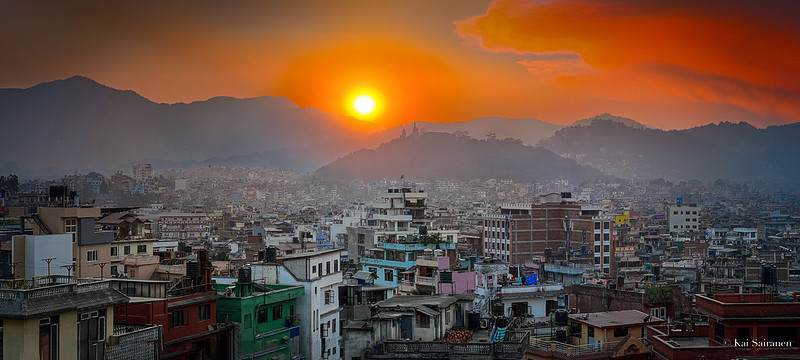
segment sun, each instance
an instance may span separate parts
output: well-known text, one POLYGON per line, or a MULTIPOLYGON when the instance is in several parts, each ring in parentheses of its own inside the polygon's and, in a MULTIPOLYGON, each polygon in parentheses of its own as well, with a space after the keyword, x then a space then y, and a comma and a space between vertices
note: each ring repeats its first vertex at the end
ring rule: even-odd
POLYGON ((371 96, 366 94, 362 94, 355 98, 352 104, 353 108, 358 115, 366 116, 371 114, 375 111, 376 107, 376 100, 371 96))

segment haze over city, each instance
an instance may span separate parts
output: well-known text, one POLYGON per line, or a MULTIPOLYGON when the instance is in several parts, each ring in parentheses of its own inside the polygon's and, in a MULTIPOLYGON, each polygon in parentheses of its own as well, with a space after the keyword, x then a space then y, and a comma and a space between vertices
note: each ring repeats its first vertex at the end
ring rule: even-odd
POLYGON ((798 1, 576 0, 308 1, 0 1, 0 359, 340 360, 598 360, 794 358, 800 354, 800 30, 798 1))

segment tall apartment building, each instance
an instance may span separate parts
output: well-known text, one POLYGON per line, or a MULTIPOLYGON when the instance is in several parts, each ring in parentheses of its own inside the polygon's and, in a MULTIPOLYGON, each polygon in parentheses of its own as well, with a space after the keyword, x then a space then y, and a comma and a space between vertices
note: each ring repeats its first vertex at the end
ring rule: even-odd
POLYGON ((696 204, 684 205, 682 201, 682 198, 678 197, 675 205, 668 206, 667 210, 667 214, 669 229, 670 233, 683 233, 693 231, 699 231, 700 208, 696 204))
POLYGON ((299 316, 301 351, 307 359, 339 360, 342 356, 339 296, 339 286, 342 282, 341 257, 345 251, 341 249, 327 250, 294 254, 281 257, 274 263, 251 264, 253 282, 260 283, 303 286, 305 295, 297 299, 297 312, 299 316))
POLYGON ((566 250, 592 252, 595 257, 595 265, 605 271, 609 271, 613 248, 612 241, 614 220, 612 216, 601 215, 601 206, 578 204, 569 193, 542 195, 538 204, 505 204, 500 206, 499 212, 485 215, 483 221, 484 255, 504 260, 512 264, 523 264, 535 255, 544 255, 553 259, 566 259, 566 250))
POLYGON ((159 233, 162 240, 183 240, 200 239, 208 237, 210 233, 211 220, 207 214, 203 213, 165 213, 160 216, 158 221, 159 225, 159 233))
POLYGON ((154 176, 154 172, 151 164, 136 164, 132 166, 133 178, 138 182, 143 182, 152 179, 154 176))

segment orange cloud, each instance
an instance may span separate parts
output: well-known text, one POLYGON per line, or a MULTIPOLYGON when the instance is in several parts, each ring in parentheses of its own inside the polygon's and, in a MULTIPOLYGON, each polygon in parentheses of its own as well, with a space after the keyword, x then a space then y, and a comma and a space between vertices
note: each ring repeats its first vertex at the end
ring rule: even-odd
POLYGON ((551 59, 528 59, 517 62, 537 76, 554 76, 553 83, 564 89, 607 99, 659 103, 666 103, 665 97, 684 102, 732 105, 760 115, 778 115, 785 122, 800 121, 800 25, 791 14, 800 13, 800 2, 711 1, 699 2, 687 0, 667 1, 581 0, 533 0, 527 1, 497 0, 484 14, 455 22, 459 35, 475 41, 486 50, 519 54, 522 58, 549 55, 551 59), (572 57, 556 58, 551 54, 576 54, 572 57))

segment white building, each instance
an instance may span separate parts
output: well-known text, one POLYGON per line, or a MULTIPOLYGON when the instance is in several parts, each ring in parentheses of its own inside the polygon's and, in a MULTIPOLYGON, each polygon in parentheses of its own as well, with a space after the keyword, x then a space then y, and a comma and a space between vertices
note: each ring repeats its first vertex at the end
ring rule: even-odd
MULTIPOLYGON (((44 259, 49 259, 50 275, 68 275, 69 271, 64 266, 73 264, 73 234, 68 233, 66 234, 38 235, 26 235, 14 237, 14 245, 12 249, 12 258, 16 261, 23 261, 24 271, 20 272, 20 275, 24 272, 24 279, 29 280, 35 277, 48 276, 48 263, 44 259)), ((18 274, 14 274, 15 278, 23 278, 18 274)))
POLYGON ((159 232, 160 237, 165 240, 185 240, 204 239, 208 237, 210 232, 211 221, 208 215, 204 213, 165 213, 160 215, 158 222, 159 232))
POLYGON ((699 215, 700 209, 696 206, 675 205, 673 206, 669 206, 667 213, 669 227, 669 231, 673 233, 681 233, 691 231, 699 231, 699 215))
POLYGON ((304 286, 306 295, 298 299, 297 306, 301 323, 300 336, 306 359, 318 359, 339 360, 341 355, 341 339, 339 295, 339 286, 343 281, 340 263, 341 257, 345 252, 342 248, 323 251, 302 253, 289 255, 279 258, 277 263, 251 264, 253 282, 264 282, 273 284, 299 285, 304 286))

